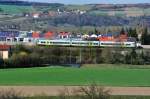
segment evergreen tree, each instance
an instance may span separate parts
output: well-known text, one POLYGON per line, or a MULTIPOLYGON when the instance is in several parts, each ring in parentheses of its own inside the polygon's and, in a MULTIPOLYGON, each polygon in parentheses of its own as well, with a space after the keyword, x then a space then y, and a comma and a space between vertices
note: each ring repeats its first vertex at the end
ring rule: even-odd
POLYGON ((98 31, 95 26, 94 33, 97 34, 98 34, 98 31))
POLYGON ((132 33, 132 28, 129 28, 128 31, 128 36, 131 37, 132 33))
POLYGON ((4 9, 0 8, 0 12, 3 12, 3 10, 4 9))
POLYGON ((138 35, 136 31, 136 29, 133 29, 132 37, 136 38, 137 42, 138 40, 138 35))
POLYGON ((135 49, 133 49, 130 54, 131 56, 131 64, 137 64, 137 54, 135 49))
POLYGON ((0 67, 1 69, 4 64, 4 61, 1 57, 0 60, 0 67))
POLYGON ((131 37, 137 38, 135 39, 138 40, 138 35, 136 31, 136 29, 129 28, 128 32, 128 36, 131 37))
POLYGON ((120 34, 125 34, 125 32, 124 28, 122 28, 120 34))
POLYGON ((143 45, 149 45, 150 44, 150 40, 149 37, 150 39, 150 34, 148 34, 148 28, 145 28, 141 38, 141 41, 143 45))

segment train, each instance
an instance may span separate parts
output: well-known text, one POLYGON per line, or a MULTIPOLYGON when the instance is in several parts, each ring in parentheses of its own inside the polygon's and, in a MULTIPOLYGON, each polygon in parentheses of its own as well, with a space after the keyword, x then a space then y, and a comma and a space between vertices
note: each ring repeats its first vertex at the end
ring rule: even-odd
POLYGON ((61 39, 51 40, 41 39, 37 41, 37 45, 48 46, 66 46, 81 47, 120 47, 135 48, 140 48, 141 46, 141 44, 133 41, 132 42, 130 41, 123 42, 107 41, 91 41, 81 40, 77 40, 73 39, 75 40, 67 39, 68 40, 61 39))

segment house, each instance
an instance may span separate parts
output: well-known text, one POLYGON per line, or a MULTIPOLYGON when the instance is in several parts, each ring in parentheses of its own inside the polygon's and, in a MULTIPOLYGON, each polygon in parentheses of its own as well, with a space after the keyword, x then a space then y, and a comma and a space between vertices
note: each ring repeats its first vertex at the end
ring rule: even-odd
POLYGON ((48 31, 48 32, 44 34, 44 38, 46 39, 50 39, 53 38, 54 34, 53 32, 48 31))
POLYGON ((32 38, 39 38, 40 37, 40 33, 35 31, 33 32, 32 33, 32 38))
POLYGON ((5 41, 10 42, 14 41, 15 37, 18 37, 20 33, 19 31, 0 31, 0 41, 5 41))
POLYGON ((58 36, 58 37, 62 39, 66 38, 70 38, 71 36, 72 35, 68 32, 60 32, 58 36))
POLYGON ((40 14, 39 13, 35 13, 31 16, 36 19, 40 17, 40 14))
POLYGON ((8 59, 9 58, 9 54, 11 46, 7 45, 0 45, 0 58, 4 59, 8 59))

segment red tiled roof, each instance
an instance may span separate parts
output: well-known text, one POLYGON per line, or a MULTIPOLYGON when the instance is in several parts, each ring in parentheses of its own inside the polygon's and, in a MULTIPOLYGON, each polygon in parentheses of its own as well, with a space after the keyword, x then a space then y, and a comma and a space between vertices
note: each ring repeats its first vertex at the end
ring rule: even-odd
POLYGON ((60 32, 59 35, 64 36, 66 36, 70 34, 69 32, 60 32))
POLYGON ((44 34, 44 37, 47 38, 51 38, 53 36, 53 32, 48 32, 44 34))
POLYGON ((39 38, 39 35, 41 35, 37 32, 33 32, 32 35, 33 38, 39 38))
POLYGON ((10 49, 10 45, 0 45, 0 50, 9 50, 10 49))

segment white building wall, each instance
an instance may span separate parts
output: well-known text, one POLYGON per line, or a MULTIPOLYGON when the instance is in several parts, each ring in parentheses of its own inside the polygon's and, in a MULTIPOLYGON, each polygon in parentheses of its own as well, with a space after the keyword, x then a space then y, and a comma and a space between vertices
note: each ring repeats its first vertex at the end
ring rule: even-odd
POLYGON ((8 59, 9 57, 9 52, 7 51, 0 51, 0 57, 3 59, 8 59))

